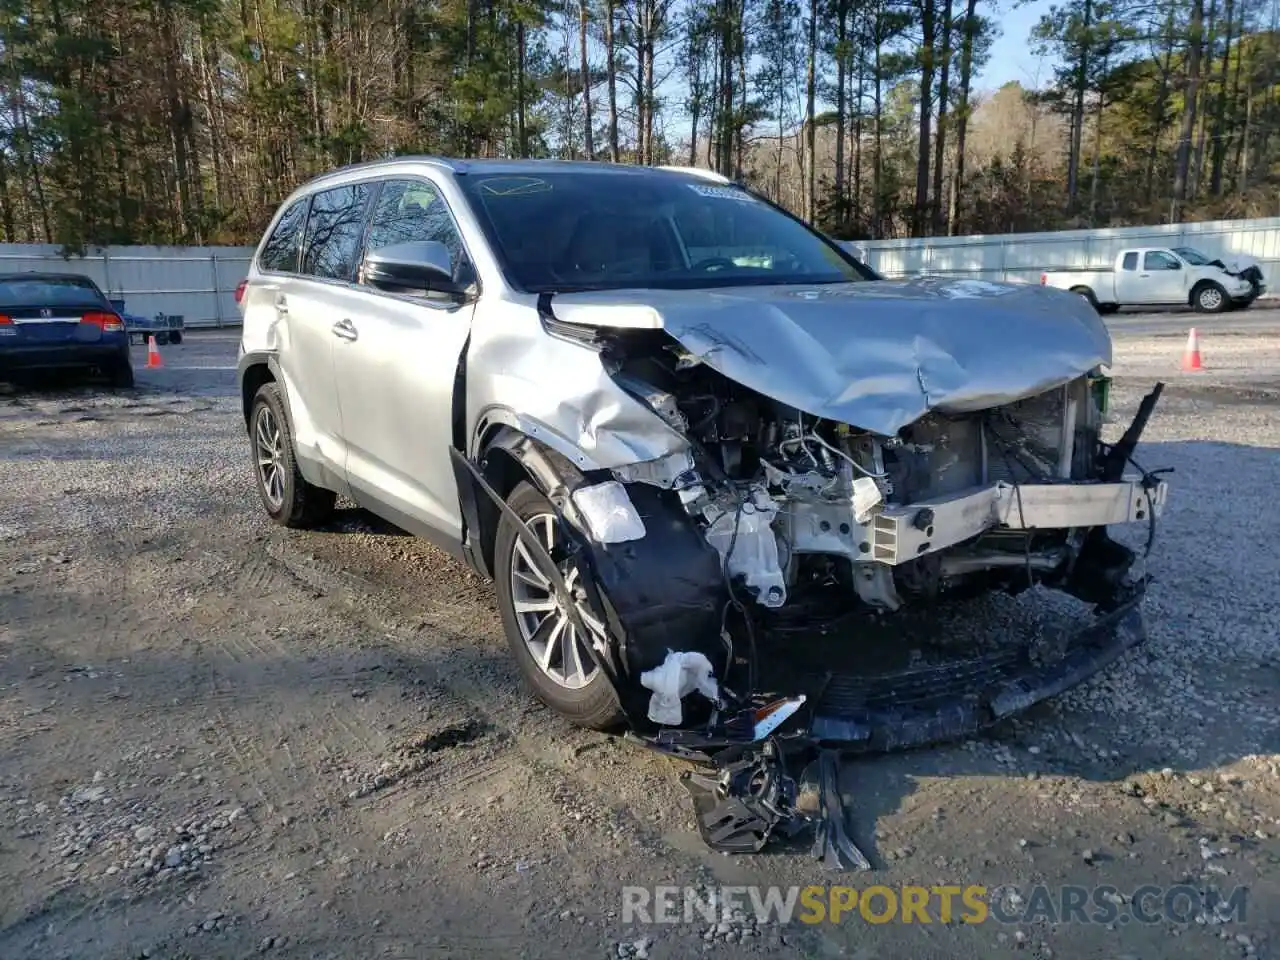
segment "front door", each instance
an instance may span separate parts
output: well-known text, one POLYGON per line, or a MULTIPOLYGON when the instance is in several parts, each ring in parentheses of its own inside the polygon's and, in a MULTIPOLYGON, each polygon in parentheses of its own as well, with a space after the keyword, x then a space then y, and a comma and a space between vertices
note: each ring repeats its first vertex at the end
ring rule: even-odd
POLYGON ((1180 260, 1168 250, 1149 250, 1144 252, 1142 267, 1140 274, 1148 292, 1147 297, 1141 302, 1163 304, 1179 303, 1187 301, 1186 278, 1187 274, 1180 260))
MULTIPOLYGON (((462 526, 452 462, 453 395, 458 364, 470 330, 473 305, 450 297, 393 295, 358 284, 343 291, 341 314, 346 327, 335 346, 335 370, 347 449, 346 472, 353 497, 363 505, 419 533, 424 526, 448 540, 461 541, 462 526)), ((412 241, 441 241, 450 251, 456 280, 463 282, 470 277, 470 264, 452 216, 437 188, 426 178, 382 181, 368 226, 365 251, 412 241)))

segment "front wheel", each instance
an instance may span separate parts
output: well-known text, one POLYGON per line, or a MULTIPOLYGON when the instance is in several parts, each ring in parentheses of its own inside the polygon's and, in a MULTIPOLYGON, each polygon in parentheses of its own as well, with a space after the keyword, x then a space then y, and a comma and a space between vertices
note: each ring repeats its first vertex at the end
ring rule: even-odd
POLYGON ((171 332, 169 335, 169 343, 173 345, 178 345, 182 343, 183 335, 179 332, 171 332))
MULTIPOLYGON (((609 681, 594 661, 586 644, 608 649, 608 628, 590 613, 580 579, 583 574, 577 566, 562 565, 561 572, 570 589, 572 600, 589 636, 580 636, 561 607, 548 578, 539 570, 525 544, 518 538, 518 525, 503 512, 497 532, 494 555, 495 586, 506 638, 524 679, 540 701, 575 724, 601 731, 616 727, 624 716, 609 681)), ((563 536, 548 498, 528 482, 520 483, 506 501, 550 553, 563 536)))
POLYGON ((279 386, 271 381, 263 385, 256 394, 250 417, 250 434, 258 492, 266 511, 273 521, 285 527, 303 529, 316 526, 328 520, 334 511, 336 496, 334 492, 310 484, 302 475, 297 465, 290 426, 279 386))
POLYGON ((1224 289, 1217 284, 1209 282, 1198 287, 1193 295, 1193 306, 1198 312, 1207 313, 1220 313, 1227 309, 1229 300, 1224 289))

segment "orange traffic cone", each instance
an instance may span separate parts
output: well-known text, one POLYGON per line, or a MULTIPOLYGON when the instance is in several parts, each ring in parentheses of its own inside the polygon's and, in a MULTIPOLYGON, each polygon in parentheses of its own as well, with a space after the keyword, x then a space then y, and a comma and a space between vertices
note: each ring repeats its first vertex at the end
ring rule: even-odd
POLYGON ((1182 363, 1182 369, 1186 371, 1198 371, 1203 370, 1197 331, 1193 326, 1190 331, 1182 363))
POLYGON ((148 336, 148 352, 146 368, 150 369, 161 368, 163 363, 157 344, 155 335, 148 336))

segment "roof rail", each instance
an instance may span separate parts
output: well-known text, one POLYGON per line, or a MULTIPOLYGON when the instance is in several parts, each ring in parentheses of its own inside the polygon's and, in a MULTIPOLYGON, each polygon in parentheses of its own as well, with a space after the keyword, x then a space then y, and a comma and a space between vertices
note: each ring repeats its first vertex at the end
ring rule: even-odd
POLYGON ((733 182, 728 178, 714 171, 696 167, 672 165, 664 165, 657 168, 663 170, 688 174, 717 183, 729 185, 733 182))

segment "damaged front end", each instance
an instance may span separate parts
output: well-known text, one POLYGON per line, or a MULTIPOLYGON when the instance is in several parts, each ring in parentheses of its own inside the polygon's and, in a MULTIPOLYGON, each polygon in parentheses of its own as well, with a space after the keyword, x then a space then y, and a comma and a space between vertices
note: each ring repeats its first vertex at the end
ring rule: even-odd
MULTIPOLYGON (((1091 330, 1051 358, 1028 362, 1031 390, 1003 372, 1006 381, 965 385, 950 354, 937 377, 939 350, 922 352, 920 336, 912 341, 916 393, 883 389, 859 409, 846 392, 798 404, 808 386, 784 375, 774 396, 761 390, 762 376, 734 364, 748 353, 741 340, 669 323, 575 328, 573 341, 597 351, 612 383, 653 412, 657 425, 682 437, 686 446, 654 459, 586 471, 529 438, 510 432, 503 441, 532 471, 560 515, 568 546, 554 558, 529 539, 548 575, 577 566, 592 614, 607 626, 608 646, 591 651, 614 687, 635 737, 646 746, 700 764, 686 779, 705 841, 726 852, 759 850, 775 832, 815 829, 815 853, 831 866, 868 866, 846 835, 836 779, 839 753, 891 750, 964 737, 1081 682, 1145 638, 1140 606, 1147 583, 1138 554, 1108 536, 1110 524, 1144 524, 1151 538, 1167 496, 1164 480, 1132 466, 1134 449, 1163 387, 1158 385, 1115 445, 1100 440, 1106 389, 1096 370, 1111 359, 1091 330), (1092 622, 1034 642, 876 668, 865 624, 993 590, 1016 593, 1037 585, 1063 591, 1092 607, 1092 622), (948 390, 924 389, 949 377, 948 390), (798 779, 787 772, 806 761, 798 779)), ((454 455, 501 507, 501 498, 483 480, 483 466, 454 455)), ((542 304, 550 335, 563 336, 566 322, 542 304)), ((814 378, 840 381, 841 371, 818 370, 814 378)), ((562 573, 552 581, 571 609, 562 573)))

